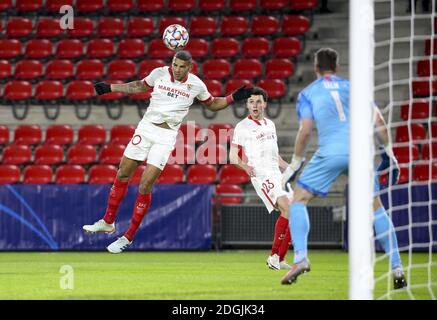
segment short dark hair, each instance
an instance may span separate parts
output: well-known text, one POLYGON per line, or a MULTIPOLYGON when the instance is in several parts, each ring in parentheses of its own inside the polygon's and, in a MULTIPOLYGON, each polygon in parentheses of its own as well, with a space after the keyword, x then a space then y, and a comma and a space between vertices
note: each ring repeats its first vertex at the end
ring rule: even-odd
POLYGON ((184 50, 178 51, 173 57, 181 60, 186 61, 191 63, 192 61, 192 54, 191 56, 190 52, 184 50))
POLYGON ((337 51, 331 48, 320 48, 315 54, 315 63, 318 68, 320 72, 329 71, 335 72, 338 64, 339 62, 339 56, 337 51))
POLYGON ((259 87, 253 87, 252 95, 262 95, 265 102, 267 102, 268 98, 268 96, 267 92, 263 89, 259 87))

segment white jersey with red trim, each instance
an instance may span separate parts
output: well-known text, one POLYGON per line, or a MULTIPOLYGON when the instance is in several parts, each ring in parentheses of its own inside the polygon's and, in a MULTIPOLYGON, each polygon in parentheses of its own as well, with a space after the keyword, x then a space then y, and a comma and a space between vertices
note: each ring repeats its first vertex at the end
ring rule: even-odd
POLYGON ((189 111, 189 107, 193 104, 195 98, 202 102, 206 102, 213 98, 209 92, 203 81, 193 74, 189 73, 187 77, 181 81, 175 80, 169 66, 163 66, 155 69, 147 76, 143 80, 146 85, 153 88, 149 105, 146 112, 143 117, 138 126, 139 129, 143 128, 146 122, 161 123, 166 122, 172 130, 178 130, 183 120, 189 111))
POLYGON ((261 177, 267 177, 281 175, 279 167, 279 154, 277 140, 276 128, 274 122, 265 118, 262 121, 254 120, 250 115, 238 123, 235 128, 232 143, 242 147, 248 165, 254 167, 256 176, 261 177))

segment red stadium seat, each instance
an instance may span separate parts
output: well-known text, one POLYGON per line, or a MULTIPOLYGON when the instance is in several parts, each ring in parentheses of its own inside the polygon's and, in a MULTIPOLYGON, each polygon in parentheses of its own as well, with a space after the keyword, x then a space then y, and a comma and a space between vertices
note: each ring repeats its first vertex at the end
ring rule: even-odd
POLYGON ((52 54, 53 49, 52 44, 49 40, 45 39, 34 39, 27 41, 25 47, 25 57, 28 59, 40 59, 49 58, 52 54))
POLYGON ((25 100, 31 97, 32 95, 32 86, 29 82, 25 81, 10 81, 5 85, 4 92, 4 98, 8 100, 25 100))
POLYGON ((187 180, 186 178, 187 183, 192 184, 213 184, 217 181, 217 176, 216 167, 212 165, 203 165, 195 164, 191 166, 190 166, 187 171, 187 180))
POLYGON ((265 38, 261 37, 256 37, 258 38, 247 38, 243 40, 242 47, 242 55, 247 58, 259 58, 264 57, 269 55, 270 47, 269 41, 265 38))
POLYGON ((49 125, 46 131, 46 137, 45 142, 46 144, 61 145, 61 146, 66 145, 71 145, 73 142, 74 136, 74 132, 71 126, 69 125, 49 125))
POLYGON ((41 128, 37 125, 20 125, 18 126, 17 126, 14 132, 14 144, 21 145, 33 145, 40 144, 42 140, 42 133, 41 128))
POLYGON ((214 134, 216 138, 216 143, 225 144, 229 143, 233 134, 233 129, 234 129, 232 124, 224 123, 212 123, 207 126, 210 131, 211 129, 214 134))
POLYGON ((147 37, 152 35, 154 31, 154 26, 152 18, 148 17, 131 17, 128 22, 127 33, 128 36, 134 38, 138 38, 147 37))
POLYGON ((73 77, 74 75, 74 65, 71 61, 66 59, 61 59, 63 60, 53 60, 47 63, 46 68, 45 76, 47 79, 56 80, 65 80, 73 77))
POLYGON ((9 144, 9 128, 5 125, 0 125, 0 145, 5 145, 9 144))
POLYGON ((73 0, 46 0, 45 8, 48 12, 56 14, 59 14, 60 8, 64 5, 74 6, 73 5, 73 0))
POLYGON ((102 0, 76 0, 76 10, 80 13, 96 13, 104 8, 104 1, 102 0))
POLYGON ((225 0, 199 0, 198 6, 201 11, 215 11, 220 12, 224 10, 226 5, 225 2, 225 0))
POLYGON ((12 0, 1 0, 0 3, 0 12, 2 11, 6 11, 12 8, 13 7, 13 3, 12 0))
POLYGON ((234 57, 239 54, 240 48, 239 42, 236 40, 232 38, 218 38, 213 40, 211 47, 211 52, 213 57, 216 58, 229 58, 234 57))
POLYGON ((0 60, 0 80, 6 79, 11 77, 12 75, 12 67, 10 63, 6 60, 0 60))
POLYGON ((282 19, 282 24, 281 26, 282 34, 286 36, 300 35, 305 33, 309 30, 310 26, 310 22, 308 18, 304 16, 300 15, 284 15, 282 19))
POLYGON ((223 89, 222 84, 220 81, 216 80, 204 80, 204 82, 205 84, 212 96, 217 97, 218 97, 222 96, 223 92, 223 89))
POLYGON ((241 59, 237 61, 236 61, 234 65, 233 77, 236 79, 252 79, 260 77, 262 73, 262 66, 260 61, 255 59, 241 59))
POLYGON ((15 8, 19 11, 27 12, 32 11, 37 11, 41 9, 43 5, 43 0, 16 0, 15 8))
POLYGON ((48 184, 52 182, 52 178, 53 174, 51 167, 47 165, 29 165, 24 169, 23 174, 23 184, 48 184))
POLYGON ((202 67, 203 69, 203 76, 207 79, 222 79, 228 77, 230 74, 231 68, 229 62, 223 59, 212 59, 205 62, 204 62, 202 67))
POLYGON ((99 159, 99 163, 104 164, 109 164, 118 165, 122 159, 125 148, 125 145, 113 144, 109 144, 104 146, 103 146, 101 150, 100 149, 99 159))
POLYGON ((154 40, 150 41, 148 53, 148 58, 153 59, 166 59, 171 58, 174 54, 175 52, 167 48, 164 44, 162 40, 163 39, 152 39, 154 40))
POLYGON ((431 145, 431 150, 430 148, 430 144, 428 143, 424 144, 422 147, 422 159, 425 160, 430 160, 430 159, 434 161, 434 159, 437 159, 437 142, 432 142, 431 145))
POLYGON ((218 184, 216 187, 216 193, 219 199, 220 199, 220 203, 225 204, 238 204, 242 203, 243 199, 243 197, 237 196, 226 196, 226 194, 243 194, 243 191, 241 187, 237 185, 229 184, 218 184))
POLYGON ((395 147, 394 146, 393 151, 399 163, 407 163, 415 161, 419 159, 419 150, 417 146, 415 145, 410 145, 412 146, 402 147, 395 147), (411 153, 412 157, 410 159, 410 147, 411 149, 411 153))
POLYGON ((426 182, 430 180, 437 180, 437 163, 433 162, 435 163, 427 164, 418 164, 413 167, 413 180, 416 181, 422 182, 426 182))
POLYGON ((67 154, 67 163, 69 164, 88 165, 96 162, 97 154, 95 147, 91 145, 77 144, 75 144, 68 149, 67 154))
POLYGON ((430 128, 428 128, 429 132, 429 137, 433 139, 437 137, 437 122, 432 122, 430 128))
POLYGON ((26 145, 17 145, 14 144, 6 146, 3 150, 3 157, 2 164, 21 165, 31 162, 32 154, 30 147, 26 145))
POLYGON ((170 11, 178 11, 176 12, 183 11, 192 10, 195 8, 196 4, 196 0, 168 0, 168 4, 167 6, 170 11))
MULTIPOLYGON (((430 60, 423 60, 417 62, 417 75, 421 77, 429 77, 431 74, 431 65, 430 60)), ((437 59, 433 59, 432 68, 432 75, 437 75, 437 59)))
POLYGON ((14 17, 9 19, 6 25, 6 35, 11 38, 27 37, 32 35, 33 29, 33 24, 31 19, 25 18, 14 17))
POLYGON ((182 183, 184 178, 184 172, 183 167, 177 164, 169 165, 167 164, 164 168, 164 169, 158 178, 157 183, 160 184, 173 184, 182 183))
POLYGON ((426 131, 423 125, 421 124, 409 124, 411 125, 405 125, 401 126, 396 129, 396 142, 404 142, 413 141, 417 142, 417 141, 426 139, 426 131), (410 136, 409 131, 409 127, 410 126, 411 132, 411 139, 410 136))
POLYGON ((20 179, 20 170, 18 166, 14 165, 6 165, 2 164, 4 165, 0 165, 0 184, 12 184, 19 183, 20 179))
MULTIPOLYGON (((430 82, 427 80, 413 80, 412 84, 413 96, 416 97, 426 97, 430 96, 430 82)), ((437 81, 432 81, 431 86, 431 91, 433 95, 437 93, 437 81)))
POLYGON ((265 10, 284 10, 288 8, 290 0, 261 0, 260 3, 260 7, 265 10))
POLYGON ((88 183, 91 184, 113 184, 114 181, 117 174, 117 169, 115 166, 111 165, 107 165, 99 164, 100 165, 95 165, 89 169, 89 176, 88 183))
POLYGON ((255 10, 257 7, 257 0, 230 0, 229 6, 232 11, 237 11, 239 12, 244 11, 248 11, 255 10))
POLYGON ((101 125, 83 125, 79 128, 78 135, 78 144, 93 145, 101 145, 105 143, 106 141, 106 133, 105 128, 101 125))
POLYGON ((268 94, 269 99, 279 99, 284 97, 286 93, 286 86, 284 82, 282 80, 278 79, 264 79, 258 82, 258 86, 264 89, 268 94))
POLYGON ((191 18, 189 30, 190 30, 190 36, 196 37, 211 36, 215 35, 217 28, 217 24, 215 19, 211 17, 201 16, 195 16, 191 18))
POLYGON ((293 75, 294 67, 293 63, 288 59, 271 59, 266 62, 266 78, 271 79, 282 79, 291 77, 293 75))
POLYGON ((140 63, 138 71, 138 78, 141 79, 145 78, 152 71, 156 68, 161 67, 166 65, 165 61, 160 59, 156 59, 154 60, 144 60, 140 63))
POLYGON ((56 51, 56 57, 59 59, 74 59, 81 58, 84 54, 83 44, 80 40, 74 39, 68 39, 64 40, 60 40, 57 44, 56 51))
POLYGON ((238 36, 242 35, 246 33, 248 28, 248 23, 246 19, 246 18, 239 16, 224 16, 222 19, 220 27, 220 31, 222 36, 238 36))
POLYGON ((135 77, 136 73, 136 66, 134 62, 131 60, 126 59, 122 60, 113 60, 109 63, 108 68, 108 73, 107 77, 110 79, 119 80, 126 80, 135 77))
POLYGON ((72 29, 68 29, 68 33, 69 37, 77 38, 82 37, 90 37, 94 32, 94 25, 93 21, 89 18, 81 17, 75 17, 74 22, 74 28, 72 29))
POLYGON ((152 0, 154 1, 148 0, 137 0, 137 8, 139 12, 147 11, 148 12, 157 12, 163 9, 164 9, 164 0, 152 0))
POLYGON ((145 44, 143 40, 139 39, 125 39, 121 40, 118 47, 118 51, 117 53, 119 58, 124 58, 131 59, 140 58, 144 56, 145 52, 145 44))
POLYGON ((254 16, 252 20, 251 31, 254 36, 264 36, 273 35, 279 32, 279 22, 277 18, 273 16, 266 16, 260 15, 258 16, 254 16))
MULTIPOLYGON (((108 39, 93 39, 88 42, 87 51, 87 56, 90 58, 99 59, 110 58, 114 53, 114 45, 112 41, 108 39)), ((124 40, 118 45, 121 46, 124 40)), ((119 46, 119 50, 120 52, 120 48, 119 46)), ((140 41, 142 40, 137 40, 140 41)))
POLYGON ((104 65, 100 60, 96 59, 89 59, 85 60, 82 60, 76 64, 76 78, 80 80, 98 80, 104 77, 104 65))
POLYGON ((194 39, 190 39, 190 40, 187 46, 187 49, 191 54, 193 58, 205 58, 208 54, 209 48, 207 40, 196 38, 194 39))
POLYGON ((84 182, 85 180, 85 170, 82 166, 78 165, 62 165, 56 169, 55 178, 56 185, 57 184, 80 184, 84 182))
POLYGON ((18 80, 32 80, 41 77, 43 74, 43 65, 37 60, 21 60, 16 63, 15 67, 15 71, 14 78, 18 80))
POLYGON ((219 174, 219 183, 222 184, 244 184, 249 183, 250 179, 246 172, 243 170, 231 164, 226 164, 220 169, 219 174))
POLYGON ((239 88, 245 85, 249 87, 252 86, 252 82, 250 80, 244 79, 231 79, 227 81, 225 87, 225 95, 229 95, 230 94, 239 88))
POLYGON ((71 82, 70 82, 67 87, 67 91, 66 96, 68 100, 75 101, 86 100, 91 98, 94 97, 95 93, 94 86, 92 82, 88 81, 82 81, 76 80, 71 82))
POLYGON ((188 30, 188 25, 187 27, 186 21, 183 17, 173 16, 163 16, 159 22, 159 34, 162 35, 165 29, 170 25, 174 24, 178 24, 184 27, 188 30))
POLYGON ((109 38, 114 37, 119 37, 123 34, 124 30, 124 23, 122 19, 116 18, 106 17, 102 17, 99 21, 97 27, 97 29, 99 37, 105 37, 109 38))
POLYGON ((121 13, 132 10, 134 7, 134 1, 132 0, 107 0, 107 2, 106 6, 109 11, 115 13, 121 13))
MULTIPOLYGON (((97 99, 101 102, 110 101, 114 101, 122 99, 126 96, 126 94, 121 92, 111 92, 101 95, 97 96, 97 99)), ((123 81, 119 80, 110 80, 106 82, 110 84, 120 84, 124 83, 123 81)))
MULTIPOLYGON (((140 182, 141 178, 146 166, 144 165, 139 165, 136 170, 134 174, 129 181, 129 184, 137 184, 137 186, 140 182)), ((162 173, 161 174, 162 176, 162 173)))
POLYGON ((21 43, 19 40, 15 39, 0 39, 0 58, 7 59, 16 58, 16 57, 21 55, 22 47, 21 43))
POLYGON ((110 139, 109 143, 114 144, 116 144, 127 145, 130 141, 135 131, 135 127, 132 125, 115 125, 111 128, 110 135, 110 139))
POLYGON ((177 142, 175 146, 175 148, 169 158, 168 163, 169 164, 194 164, 195 162, 195 147, 190 144, 186 144, 177 142))
POLYGON ((36 33, 38 37, 43 38, 53 38, 61 36, 65 31, 61 28, 59 19, 45 18, 41 18, 38 22, 36 29, 36 33))
MULTIPOLYGON (((429 103, 427 100, 423 99, 424 100, 416 101, 412 102, 411 107, 411 116, 410 113, 410 105, 408 102, 405 104, 401 106, 401 117, 403 120, 414 119, 427 119, 430 115, 430 108, 429 103)), ((435 107, 434 105, 434 109, 436 109, 435 107)))
POLYGON ((212 144, 209 139, 208 141, 198 147, 196 151, 196 163, 201 165, 208 164, 215 165, 219 165, 228 163, 228 151, 225 145, 217 144, 213 140, 212 144))
MULTIPOLYGON (((409 173, 410 172, 409 167, 400 167, 400 173, 399 177, 398 184, 404 184, 410 182, 409 173)), ((387 173, 379 176, 379 180, 380 184, 384 185, 388 185, 388 175, 387 173)))
POLYGON ((318 0, 291 0, 290 7, 293 10, 297 10, 295 11, 302 10, 311 10, 315 9, 318 5, 318 0))
POLYGON ((61 82, 53 80, 43 80, 38 83, 35 90, 35 98, 39 100, 54 100, 63 98, 63 86, 61 82))
POLYGON ((131 94, 129 95, 129 99, 134 102, 141 103, 142 103, 145 101, 151 100, 150 99, 152 90, 151 89, 146 92, 137 93, 135 94, 131 94))
POLYGON ((437 38, 433 38, 433 48, 432 48, 431 47, 431 39, 427 39, 425 42, 425 55, 431 55, 431 50, 431 49, 433 49, 433 53, 432 55, 435 55, 437 52, 437 38))
POLYGON ((180 141, 185 144, 189 144, 191 145, 195 144, 195 142, 201 141, 200 139, 202 129, 200 125, 192 122, 186 122, 188 123, 183 123, 179 128, 178 137, 177 135, 177 140, 180 141))

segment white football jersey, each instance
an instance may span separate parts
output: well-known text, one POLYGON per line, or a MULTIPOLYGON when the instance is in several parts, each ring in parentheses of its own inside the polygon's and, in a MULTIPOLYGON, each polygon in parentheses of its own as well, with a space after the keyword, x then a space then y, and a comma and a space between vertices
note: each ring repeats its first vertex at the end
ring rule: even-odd
POLYGON ((274 122, 265 118, 262 121, 254 120, 250 115, 237 124, 234 130, 234 134, 232 142, 233 144, 241 146, 246 157, 248 165, 254 167, 256 176, 263 177, 282 175, 279 168, 279 154, 277 140, 276 128, 274 122))
POLYGON ((155 69, 147 76, 143 80, 146 85, 153 88, 150 103, 143 117, 138 126, 140 129, 144 126, 145 122, 161 123, 166 122, 172 130, 178 130, 183 120, 189 111, 189 107, 193 104, 195 98, 202 102, 206 102, 213 98, 209 92, 203 81, 199 79, 196 75, 189 73, 187 77, 181 81, 175 80, 169 66, 163 66, 155 69))

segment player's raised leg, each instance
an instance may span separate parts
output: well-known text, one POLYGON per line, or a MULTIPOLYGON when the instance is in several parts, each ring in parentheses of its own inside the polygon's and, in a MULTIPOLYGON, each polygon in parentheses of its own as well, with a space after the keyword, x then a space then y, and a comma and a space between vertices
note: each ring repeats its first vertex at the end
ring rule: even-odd
POLYGON ((128 183, 138 166, 140 162, 135 160, 130 159, 125 156, 124 155, 120 163, 116 178, 110 192, 108 200, 108 204, 105 213, 104 217, 91 225, 84 225, 83 228, 87 233, 93 233, 100 232, 111 233, 115 231, 115 219, 120 205, 127 191, 128 187, 128 183))

